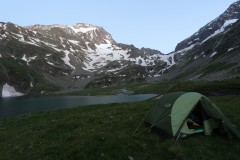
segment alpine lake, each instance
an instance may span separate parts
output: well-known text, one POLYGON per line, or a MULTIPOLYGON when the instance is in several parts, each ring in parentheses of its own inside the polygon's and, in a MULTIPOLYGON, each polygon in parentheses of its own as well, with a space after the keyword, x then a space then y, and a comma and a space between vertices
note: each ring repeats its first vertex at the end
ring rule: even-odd
POLYGON ((77 107, 98 104, 120 103, 143 101, 154 97, 158 95, 154 94, 140 94, 138 95, 120 95, 98 96, 45 96, 25 96, 17 97, 1 98, 0 101, 0 118, 2 118, 20 115, 28 114, 38 112, 43 112, 56 110, 60 109, 77 107))

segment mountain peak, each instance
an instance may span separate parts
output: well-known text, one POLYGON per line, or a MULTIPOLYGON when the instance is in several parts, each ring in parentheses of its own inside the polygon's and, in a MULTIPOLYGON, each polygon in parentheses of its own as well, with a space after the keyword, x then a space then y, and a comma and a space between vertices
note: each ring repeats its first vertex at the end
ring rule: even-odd
POLYGON ((36 25, 25 26, 25 28, 35 30, 40 30, 38 29, 43 30, 49 30, 56 27, 59 28, 65 28, 69 27, 66 25, 56 24, 48 25, 34 24, 36 25))
POLYGON ((94 31, 98 29, 102 29, 103 28, 98 26, 85 23, 76 23, 76 24, 72 26, 68 25, 56 24, 48 25, 34 24, 36 25, 25 26, 25 28, 35 30, 51 30, 53 28, 60 28, 64 29, 68 28, 72 29, 75 33, 86 33, 90 31, 94 31))
POLYGON ((240 0, 238 0, 231 5, 240 5, 240 0))
POLYGON ((82 32, 80 33, 85 33, 91 31, 93 31, 99 28, 102 28, 94 25, 83 23, 78 23, 74 25, 71 27, 76 33, 82 32))
POLYGON ((73 26, 76 27, 89 28, 95 28, 93 27, 97 28, 101 28, 98 26, 86 23, 77 23, 73 26))

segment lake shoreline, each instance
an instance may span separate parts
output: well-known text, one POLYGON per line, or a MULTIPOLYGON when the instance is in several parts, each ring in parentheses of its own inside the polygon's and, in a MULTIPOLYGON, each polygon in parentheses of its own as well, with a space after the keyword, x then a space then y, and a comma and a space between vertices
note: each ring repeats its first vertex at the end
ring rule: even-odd
POLYGON ((11 116, 16 116, 24 114, 28 114, 32 113, 41 112, 52 111, 60 109, 77 107, 81 106, 94 105, 100 104, 119 103, 134 102, 143 101, 154 97, 158 95, 155 94, 140 94, 136 95, 119 95, 97 96, 75 96, 70 95, 70 96, 59 95, 43 96, 45 95, 37 96, 26 96, 14 97, 2 98, 0 101, 0 118, 10 117, 11 116))

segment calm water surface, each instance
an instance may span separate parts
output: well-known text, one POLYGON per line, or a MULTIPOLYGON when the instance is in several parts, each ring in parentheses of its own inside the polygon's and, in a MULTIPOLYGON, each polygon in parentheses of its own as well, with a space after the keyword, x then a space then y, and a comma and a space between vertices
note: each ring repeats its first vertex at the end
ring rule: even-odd
POLYGON ((70 108, 80 106, 90 105, 97 104, 118 103, 129 102, 134 102, 146 100, 155 96, 157 95, 155 94, 140 94, 142 95, 118 96, 27 96, 8 98, 1 98, 0 101, 0 118, 14 116, 24 114, 32 113, 36 112, 49 111, 66 108, 70 108))

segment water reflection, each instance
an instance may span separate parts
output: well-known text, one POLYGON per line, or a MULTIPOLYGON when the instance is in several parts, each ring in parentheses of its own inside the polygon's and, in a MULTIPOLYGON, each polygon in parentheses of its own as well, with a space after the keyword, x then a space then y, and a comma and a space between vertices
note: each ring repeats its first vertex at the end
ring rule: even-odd
POLYGON ((4 98, 0 99, 0 117, 7 117, 11 116, 24 114, 36 112, 47 111, 56 110, 58 109, 69 108, 88 105, 99 104, 116 103, 131 102, 142 101, 153 97, 157 95, 153 94, 140 94, 142 95, 118 96, 27 96, 8 98, 4 98))

